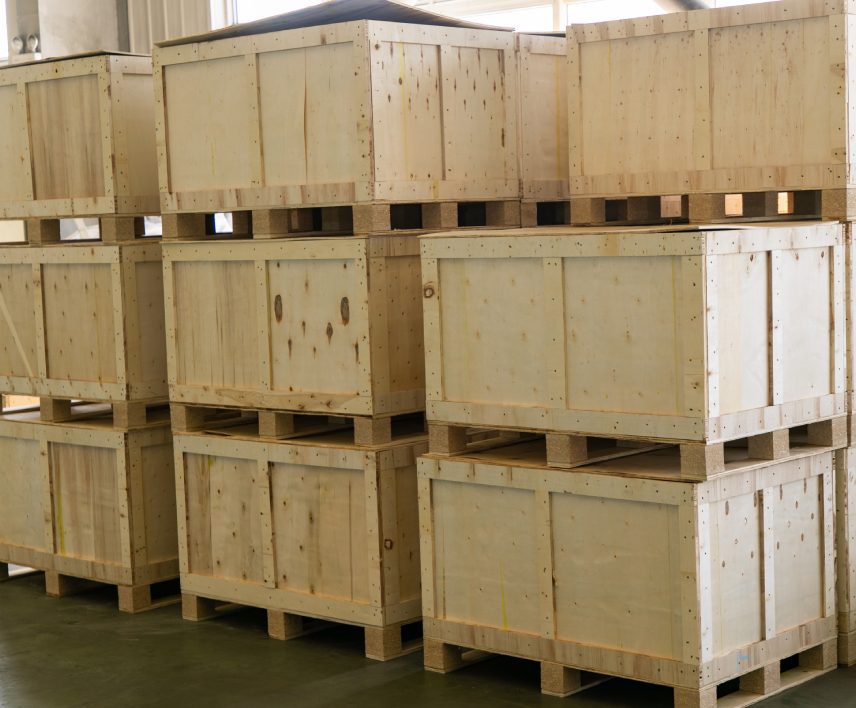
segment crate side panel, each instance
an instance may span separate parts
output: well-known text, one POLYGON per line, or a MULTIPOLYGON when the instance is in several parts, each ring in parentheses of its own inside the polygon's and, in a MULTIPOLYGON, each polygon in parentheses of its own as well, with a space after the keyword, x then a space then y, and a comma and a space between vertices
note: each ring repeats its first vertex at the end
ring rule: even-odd
POLYGON ((0 544, 30 548, 50 553, 54 550, 47 545, 45 529, 46 517, 50 519, 51 509, 45 509, 46 500, 50 498, 49 490, 45 489, 46 479, 42 469, 43 459, 40 453, 40 445, 38 440, 0 436, 0 457, 3 461, 3 468, 0 498, 0 544))
POLYGON ((711 584, 713 636, 714 653, 719 656, 764 639, 765 630, 763 613, 764 599, 762 570, 764 554, 761 542, 762 532, 760 509, 757 493, 735 495, 727 499, 711 503, 709 509, 711 536, 711 584))
POLYGON ((621 499, 554 493, 551 497, 551 509, 557 638, 663 657, 681 658, 683 647, 678 514, 676 506, 621 499))
POLYGON ((53 493, 54 531, 57 555, 117 565, 122 562, 120 506, 122 501, 119 487, 117 457, 116 449, 61 443, 49 443, 49 455, 53 493))
POLYGON ((245 57, 237 56, 167 66, 163 67, 167 116, 166 126, 171 191, 236 188, 249 184, 252 178, 253 160, 247 157, 257 154, 259 147, 253 144, 251 137, 256 116, 251 111, 250 85, 245 57))
POLYGON ((63 199, 79 197, 99 197, 105 194, 101 115, 99 97, 99 77, 94 74, 31 82, 26 85, 30 125, 34 192, 36 199, 63 199))
POLYGON ((535 492, 528 490, 433 480, 432 484, 434 589, 439 618, 535 634, 540 632, 541 620, 539 609, 539 573, 535 520, 536 508, 535 492))
POLYGON ((254 483, 257 467, 257 461, 218 456, 185 454, 185 482, 186 486, 189 546, 189 569, 191 573, 209 575, 252 583, 263 584, 263 544, 258 497, 254 493, 254 483))
POLYGON ((505 72, 504 52, 481 47, 443 47, 441 59, 444 151, 445 179, 460 184, 461 191, 467 189, 470 182, 480 186, 487 181, 514 179, 517 175, 515 144, 518 136, 508 134, 508 125, 516 122, 509 119, 506 92, 510 90, 505 72))
POLYGON ((0 175, 0 201, 7 202, 27 200, 32 198, 32 187, 29 166, 24 163, 29 160, 30 150, 28 142, 29 131, 17 86, 13 84, 0 87, 0 164, 7 166, 0 175))
POLYGON ((240 387, 253 390, 260 388, 259 333, 257 321, 262 309, 256 299, 255 267, 252 261, 189 261, 173 263, 174 285, 174 312, 177 361, 175 375, 178 383, 240 387))
POLYGON ((32 265, 27 263, 19 264, 11 263, 0 265, 0 374, 7 376, 33 377, 38 375, 38 367, 35 301, 36 295, 32 265))
POLYGON ((834 74, 830 69, 829 46, 829 17, 817 17, 783 22, 764 23, 709 29, 711 117, 713 132, 712 168, 772 167, 802 164, 815 165, 832 162, 835 151, 844 147, 845 134, 830 134, 833 128, 830 113, 834 74), (749 57, 753 71, 745 71, 749 57))
POLYGON ((718 330, 718 355, 720 412, 725 413, 764 407, 769 401, 769 359, 770 336, 768 322, 770 314, 769 281, 766 254, 735 254, 722 256, 717 259, 716 293, 709 293, 709 297, 715 298, 718 330))
MULTIPOLYGON (((173 449, 171 441, 163 444, 142 446, 141 451, 143 490, 143 502, 147 559, 150 564, 174 559, 178 556, 177 533, 176 496, 173 449)), ((139 521, 134 519, 135 525, 139 521)))
POLYGON ((821 495, 821 476, 815 476, 778 486, 774 491, 773 528, 774 539, 775 611, 777 631, 781 631, 824 616, 824 600, 823 507, 821 495))
POLYGON ((126 139, 124 143, 125 155, 117 155, 116 171, 118 184, 127 183, 126 195, 136 197, 150 196, 157 197, 158 193, 157 155, 155 138, 154 93, 152 75, 127 73, 122 75, 118 85, 118 95, 113 97, 118 108, 113 119, 124 132, 126 139))
POLYGON ((513 405, 546 405, 549 400, 543 353, 548 334, 544 313, 545 306, 543 260, 539 258, 501 259, 443 259, 438 262, 442 332, 442 376, 445 400, 502 403, 513 405))
POLYGON ((308 465, 273 464, 271 472, 273 523, 278 587, 285 590, 363 602, 370 601, 368 558, 369 552, 366 525, 366 501, 364 473, 363 469, 353 469, 308 465))
POLYGON ((386 288, 389 364, 390 368, 389 383, 392 392, 425 389, 425 377, 422 293, 421 280, 421 265, 419 255, 390 258, 386 259, 386 288))
POLYGON ((443 147, 440 57, 439 47, 435 45, 380 41, 372 49, 372 87, 374 122, 375 179, 379 182, 405 182, 415 180, 441 180, 443 173, 443 147))
POLYGON ((619 175, 642 172, 668 172, 693 169, 694 165, 695 91, 694 32, 679 32, 610 41, 586 42, 580 45, 581 99, 582 175, 619 175))
POLYGON ((77 381, 117 382, 115 321, 113 283, 110 264, 98 263, 49 263, 42 266, 47 370, 49 378, 77 381))
POLYGON ((831 376, 833 352, 829 333, 831 325, 831 307, 830 250, 817 248, 782 251, 779 260, 781 267, 783 324, 782 343, 783 401, 789 401, 824 395, 833 392, 831 376))
POLYGON ((367 308, 365 284, 360 282, 360 269, 353 259, 294 259, 270 261, 267 265, 268 270, 272 364, 272 388, 278 391, 331 393, 356 396, 360 390, 361 358, 369 356, 365 319, 357 314, 367 308))

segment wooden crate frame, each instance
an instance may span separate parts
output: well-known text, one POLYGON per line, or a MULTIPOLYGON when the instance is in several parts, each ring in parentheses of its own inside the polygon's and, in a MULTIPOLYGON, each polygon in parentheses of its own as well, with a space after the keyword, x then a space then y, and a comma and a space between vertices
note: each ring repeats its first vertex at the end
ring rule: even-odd
POLYGON ((565 36, 554 36, 519 33, 517 37, 520 81, 520 169, 523 206, 529 202, 569 200, 569 195, 567 108, 567 42, 565 36))
MULTIPOLYGON (((580 228, 562 227, 500 232, 438 234, 421 238, 425 329, 427 418, 430 422, 649 440, 710 443, 731 440, 839 416, 845 412, 845 284, 843 235, 840 223, 818 223, 777 227, 702 228, 580 228), (575 258, 587 259, 607 270, 640 256, 647 268, 637 276, 615 273, 615 279, 637 277, 644 286, 655 257, 669 257, 682 264, 672 275, 675 319, 675 351, 665 353, 685 363, 674 370, 675 391, 682 391, 681 401, 670 399, 671 413, 660 400, 620 408, 622 400, 612 401, 610 409, 587 410, 570 400, 569 383, 574 376, 589 382, 594 363, 570 372, 568 352, 588 346, 608 352, 605 338, 566 344, 568 296, 564 270, 575 258), (775 326, 767 336, 766 405, 747 408, 742 388, 727 401, 730 409, 720 410, 721 390, 741 382, 722 368, 718 346, 720 333, 728 331, 718 311, 718 274, 723 257, 753 261, 760 253, 773 283, 763 296, 772 308, 775 326), (784 400, 784 383, 812 388, 799 375, 783 381, 784 328, 791 322, 782 320, 785 293, 793 292, 780 274, 785 255, 815 252, 820 281, 824 280, 822 261, 827 259, 829 271, 827 301, 810 304, 807 299, 800 303, 800 312, 829 313, 829 344, 821 358, 828 363, 828 390, 795 400, 784 400), (489 305, 505 319, 496 324, 478 319, 480 310, 465 311, 468 324, 451 340, 455 325, 444 313, 443 293, 464 278, 446 284, 441 280, 444 261, 456 267, 470 259, 489 264, 490 279, 478 281, 478 272, 466 271, 467 287, 480 287, 472 302, 494 298, 489 305), (491 392, 476 377, 491 371, 478 357, 490 349, 490 361, 502 361, 504 375, 491 378, 491 392), (524 273, 513 261, 542 260, 542 272, 534 267, 524 273), (449 366, 456 366, 457 389, 448 394, 449 366), (466 351, 470 362, 466 377, 455 352, 466 351), (526 395, 502 389, 504 380, 527 390, 526 395), (531 357, 518 341, 538 350, 531 357), (508 297, 507 308, 493 300, 508 297), (532 362, 544 361, 541 374, 532 362), (526 292, 519 297, 513 293, 514 286, 526 292), (543 306, 535 313, 536 303, 543 296, 543 306), (446 345, 452 347, 444 359, 446 345)), ((652 296, 637 286, 627 296, 654 301, 639 317, 661 317, 656 290, 652 296)), ((448 313, 467 307, 462 286, 453 288, 448 313)), ((615 394, 617 384, 604 380, 590 384, 602 396, 608 383, 615 394)), ((628 337, 650 333, 640 323, 628 337)), ((586 315, 603 322, 604 312, 594 310, 586 315)), ((595 303, 609 304, 606 295, 595 303)), ((753 396, 761 400, 760 386, 753 396)), ((820 367, 815 373, 827 377, 820 367)))
POLYGON ((7 374, 0 376, 0 391, 63 399, 116 402, 135 400, 165 400, 167 396, 166 359, 162 305, 161 243, 157 240, 148 243, 65 245, 34 247, 20 245, 0 248, 0 274, 8 268, 9 276, 0 283, 0 335, 5 343, 2 353, 7 374), (76 276, 83 292, 52 303, 45 295, 47 273, 55 269, 59 281, 59 270, 89 268, 90 272, 76 276), (89 317, 90 332, 77 333, 77 341, 70 343, 60 339, 57 327, 76 315, 89 317), (68 363, 64 375, 53 374, 50 359, 70 361, 76 355, 73 372, 68 363), (98 321, 109 310, 113 321, 113 332, 100 331, 98 321), (99 293, 95 274, 109 268, 109 276, 99 281, 109 289, 99 293), (91 289, 94 311, 85 310, 91 289), (18 268, 25 269, 29 266, 32 272, 13 273, 18 268))
POLYGON ((770 190, 824 189, 824 201, 841 202, 836 209, 826 205, 823 214, 846 216, 854 211, 852 165, 856 151, 856 135, 846 127, 854 123, 854 107, 847 103, 855 74, 849 47, 855 11, 852 0, 791 0, 746 6, 695 11, 611 22, 576 25, 568 29, 569 162, 571 195, 616 196, 754 192, 770 190), (757 74, 776 98, 747 101, 729 89, 734 70, 740 72, 740 81, 753 90, 744 70, 747 64, 758 67, 757 74), (639 128, 639 115, 655 122, 657 110, 667 111, 660 122, 663 134, 653 136, 642 126, 635 134, 621 127, 627 119, 607 94, 598 94, 598 88, 614 90, 639 128), (632 64, 635 78, 610 76, 608 89, 603 76, 586 76, 586 66, 607 67, 596 54, 614 50, 608 71, 632 64), (648 162, 639 136, 649 147, 661 140, 670 147, 659 152, 670 161, 657 169, 658 158, 648 162), (827 106, 828 117, 815 126, 801 114, 805 103, 827 106), (619 145, 624 156, 639 155, 640 165, 624 166, 625 157, 602 155, 606 145, 619 145), (797 87, 792 98, 781 98, 777 76, 797 87), (810 135, 816 142, 813 152, 787 136, 810 135), (586 135, 586 121, 601 121, 600 135, 586 135), (741 145, 741 125, 755 141, 752 149, 741 145), (715 52, 727 50, 740 67, 730 66, 715 52), (658 60, 646 53, 647 45, 657 41, 658 60), (598 101, 613 102, 614 112, 593 106, 598 101), (633 93, 655 85, 655 91, 647 98, 633 93), (639 75, 648 67, 650 81, 639 83, 639 75), (750 163, 745 156, 769 153, 750 163), (807 96, 808 87, 823 94, 807 96), (735 160, 733 150, 743 150, 735 160), (723 123, 726 114, 734 123, 723 123), (805 158, 794 155, 804 149, 805 158), (766 45, 776 43, 776 51, 766 45))
MULTIPOLYGON (((461 647, 537 660, 555 669, 600 673, 675 687, 676 708, 715 706, 717 685, 819 645, 831 646, 836 636, 833 451, 813 449, 799 459, 769 463, 737 462, 726 479, 700 483, 675 481, 676 452, 646 453, 567 474, 548 469, 525 450, 500 460, 477 454, 466 460, 448 460, 429 455, 419 459, 419 489, 424 626, 427 667, 442 671, 457 668, 456 658, 444 648, 461 647), (607 610, 576 609, 582 589, 567 589, 582 577, 574 574, 574 561, 598 582, 587 582, 593 593, 623 564, 630 563, 640 533, 655 539, 671 538, 671 575, 658 571, 646 580, 627 575, 634 596, 642 594, 636 613, 615 596, 614 618, 592 625, 607 610), (570 512, 589 518, 590 507, 555 507, 563 499, 585 505, 596 504, 600 515, 619 516, 629 527, 595 531, 588 541, 558 535, 556 523, 582 525, 570 512), (794 567, 820 568, 805 573, 815 587, 784 599, 775 578, 792 551, 794 567), (722 619, 732 575, 741 572, 742 598, 759 598, 750 620, 722 619), (486 576, 480 569, 462 570, 461 557, 493 559, 498 545, 507 549, 503 565, 486 576), (644 629, 661 610, 665 621, 681 638, 657 639, 644 629), (778 550, 777 528, 801 528, 786 550, 778 550), (575 557, 584 541, 600 554, 604 565, 575 557), (475 599, 467 594, 467 574, 480 577, 475 599), (746 514, 759 529, 759 538, 742 530, 746 514), (643 595, 662 582, 673 588, 656 597, 643 595), (792 513, 791 508, 798 496, 810 501, 792 513), (741 550, 733 544, 754 542, 759 547, 741 550), (557 594, 564 578, 565 602, 557 594), (738 570, 719 568, 726 561, 738 570), (796 547, 808 536, 806 548, 796 547), (485 520, 494 513, 495 524, 485 520)), ((604 608, 610 600, 606 591, 596 594, 604 608)))
MULTIPOLYGON (((154 68, 161 203, 163 212, 205 212, 274 207, 390 202, 410 203, 454 200, 519 199, 517 143, 517 74, 514 36, 511 32, 362 20, 154 48, 154 68), (300 49, 332 51, 337 45, 351 56, 340 69, 329 69, 355 87, 354 123, 327 128, 315 150, 334 150, 333 160, 343 161, 342 150, 353 149, 353 170, 347 175, 334 175, 325 181, 311 182, 311 174, 286 182, 269 179, 274 157, 263 155, 263 145, 273 139, 261 125, 266 91, 261 65, 275 52, 300 49), (177 135, 170 125, 182 126, 174 101, 168 101, 170 73, 195 62, 211 75, 230 58, 243 62, 245 77, 234 81, 248 87, 246 114, 247 144, 236 148, 241 160, 248 160, 250 174, 240 183, 233 169, 228 176, 236 181, 230 186, 177 184, 175 164, 187 144, 176 145, 177 135), (473 98, 458 108, 446 92, 462 91, 465 82, 455 83, 455 72, 447 67, 441 74, 431 71, 408 73, 404 47, 429 47, 420 60, 431 53, 449 63, 464 50, 475 51, 473 68, 488 61, 480 52, 495 52, 501 75, 488 77, 473 90, 473 98), (463 124, 473 106, 501 115, 501 125, 473 158, 482 174, 460 160, 462 147, 483 143, 488 135, 483 124, 474 120, 474 131, 463 124), (426 139, 428 127, 416 125, 416 107, 426 99, 414 82, 420 80, 423 92, 441 76, 444 83, 442 106, 431 104, 420 121, 443 128, 439 142, 426 139), (442 178, 424 164, 427 156, 445 155, 442 178), (346 146, 329 145, 329 135, 355 132, 346 146), (422 150, 418 166, 389 161, 422 150), (386 73, 385 53, 399 52, 394 73, 386 73), (456 117, 463 135, 456 141, 452 130, 456 117), (403 135, 402 144, 383 145, 392 136, 403 135), (403 116, 410 116, 402 128, 396 122, 403 116), (494 165, 483 162, 488 157, 501 160, 494 165), (408 98, 415 97, 412 109, 405 108, 408 98), (503 91, 499 100, 489 100, 496 91, 503 91)), ((323 101, 315 110, 318 115, 342 116, 342 96, 337 94, 336 105, 325 107, 323 101)), ((199 130, 199 114, 185 119, 187 131, 199 130)), ((231 100, 218 111, 236 111, 244 102, 231 100)), ((246 134, 243 128, 231 131, 230 140, 246 134)), ((193 154, 187 154, 187 164, 198 164, 193 154)), ((300 131, 301 144, 308 138, 300 131)))
POLYGON ((856 447, 851 447, 836 451, 836 517, 838 617, 839 632, 838 637, 838 660, 840 665, 849 666, 856 664, 856 514, 853 509, 856 502, 856 447))
MULTIPOLYGON (((278 410, 310 413, 385 416, 421 411, 424 407, 424 386, 418 243, 413 237, 390 237, 294 239, 262 242, 237 242, 214 244, 165 244, 163 249, 170 400, 177 403, 278 410), (182 265, 205 262, 224 267, 250 263, 256 273, 251 286, 257 304, 245 314, 257 319, 247 327, 257 346, 248 347, 245 362, 237 346, 220 345, 222 358, 259 371, 245 383, 236 380, 214 380, 214 374, 205 370, 196 380, 188 380, 181 360, 198 362, 203 355, 213 357, 214 345, 205 345, 205 352, 188 352, 181 337, 191 338, 190 318, 200 321, 201 313, 188 311, 182 320, 181 288, 198 282, 179 278, 182 265), (354 274, 343 292, 328 303, 321 321, 310 320, 319 312, 307 311, 279 290, 291 281, 274 281, 269 273, 279 264, 303 263, 332 278, 337 276, 321 270, 338 263, 348 266, 341 272, 354 274), (295 356, 311 359, 310 345, 314 344, 319 351, 339 337, 350 336, 349 345, 329 371, 331 375, 314 389, 299 390, 301 380, 290 378, 284 364, 276 370, 276 357, 288 362, 291 353, 273 340, 273 329, 279 316, 293 315, 295 356), (397 389, 394 375, 396 342, 407 349, 406 365, 400 374, 409 384, 397 389), (302 320, 318 338, 298 353, 298 320, 302 320), (338 378, 340 369, 347 372, 353 361, 354 377, 343 383, 338 378), (274 388, 278 372, 288 381, 274 388)), ((225 291, 226 302, 215 304, 212 311, 221 322, 228 320, 224 311, 238 294, 225 291)), ((197 307, 198 298, 189 300, 188 308, 197 307)), ((309 291, 311 275, 307 271, 305 288, 309 291)))
MULTIPOLYGON (((345 437, 333 435, 274 443, 249 439, 223 438, 209 434, 175 435, 181 576, 182 594, 268 609, 289 624, 289 616, 308 617, 366 627, 368 650, 375 629, 399 630, 401 624, 421 619, 418 560, 408 571, 398 553, 408 528, 400 528, 401 519, 408 517, 416 530, 415 466, 417 456, 428 449, 424 435, 407 438, 387 446, 365 449, 345 443, 345 437), (276 532, 275 509, 287 501, 276 496, 273 477, 276 464, 297 466, 301 475, 334 471, 359 472, 362 478, 351 501, 358 506, 365 505, 365 537, 351 539, 353 544, 364 543, 367 557, 350 563, 365 562, 367 596, 363 598, 337 596, 316 587, 311 575, 324 564, 337 562, 326 553, 309 527, 329 531, 334 519, 323 520, 324 504, 311 513, 305 538, 276 532), (239 462, 255 466, 251 481, 253 498, 242 501, 258 510, 258 519, 245 519, 258 527, 251 529, 238 518, 226 517, 221 520, 242 535, 232 553, 238 552, 243 560, 261 555, 261 578, 247 562, 241 566, 243 579, 229 576, 220 561, 230 550, 194 532, 194 510, 188 498, 195 492, 201 495, 195 498, 204 505, 211 528, 211 492, 188 481, 189 455, 207 461, 206 474, 224 459, 237 465, 230 471, 237 479, 239 462), (309 545, 319 554, 315 568, 306 567, 308 589, 284 588, 279 582, 283 568, 277 566, 277 549, 300 543, 309 545), (211 572, 195 572, 192 551, 210 557, 211 572), (412 475, 412 495, 401 484, 398 474, 412 475), (219 576, 213 567, 215 557, 217 566, 224 568, 219 576), (407 586, 416 587, 414 596, 407 595, 407 586)), ((397 650, 371 658, 389 658, 402 652, 399 639, 397 650)), ((345 574, 353 580, 357 571, 353 565, 345 574)), ((418 543, 414 539, 411 551, 418 554, 418 543)), ((226 488, 225 472, 221 486, 226 488)), ((352 533, 345 529, 343 539, 352 533)))
POLYGON ((161 423, 130 431, 115 431, 105 422, 58 424, 39 422, 37 411, 0 416, 0 443, 22 447, 18 454, 10 448, 4 451, 5 459, 21 462, 5 466, 3 502, 32 510, 26 517, 26 530, 3 528, 5 522, 22 522, 14 519, 11 507, 5 509, 0 520, 0 564, 13 563, 47 571, 54 577, 70 576, 119 586, 121 610, 135 612, 150 606, 149 585, 179 576, 177 538, 171 550, 165 550, 175 533, 172 438, 168 422, 161 423), (77 473, 115 475, 115 490, 98 487, 88 478, 79 492, 84 496, 98 495, 99 514, 106 514, 100 522, 68 506, 73 498, 63 491, 64 475, 77 473), (110 559, 106 550, 93 544, 83 554, 82 547, 86 523, 103 525, 91 528, 92 536, 118 548, 121 557, 110 559), (165 470, 152 467, 158 460, 144 454, 145 448, 169 448, 163 455, 169 482, 159 489, 156 482, 165 470), (98 467, 98 461, 85 456, 100 451, 112 452, 114 456, 106 469, 98 467), (44 538, 40 545, 22 541, 41 534, 44 538), (111 493, 115 494, 116 507, 110 509, 106 501, 111 493), (26 492, 28 483, 40 489, 38 494, 26 492), (63 465, 59 459, 66 451, 70 456, 63 465), (110 534, 113 527, 118 530, 118 537, 110 534))
MULTIPOLYGON (((11 90, 3 132, 10 138, 2 156, 5 163, 20 165, 20 169, 9 170, 0 185, 14 178, 21 181, 0 191, 0 218, 72 217, 123 214, 158 214, 156 149, 154 127, 151 122, 154 110, 154 99, 149 82, 138 86, 139 77, 151 77, 151 58, 147 56, 97 53, 5 67, 0 71, 0 94, 11 90), (66 127, 67 133, 49 138, 37 132, 31 117, 30 95, 37 85, 47 87, 44 94, 55 93, 54 102, 70 101, 59 116, 52 112, 49 121, 66 127), (77 163, 84 163, 91 173, 99 175, 99 184, 90 184, 84 193, 70 185, 40 185, 40 180, 49 180, 51 172, 75 167, 56 163, 62 158, 77 163), (88 82, 90 77, 97 82, 97 93, 81 98, 85 92, 81 87, 75 101, 61 93, 88 82), (86 132, 92 119, 99 121, 94 128, 100 143, 91 145, 86 132), (35 145, 44 141, 44 163, 40 163, 35 145), (71 144, 72 136, 82 140, 82 145, 71 144), (94 98, 97 105, 86 104, 94 98)), ((50 111, 50 104, 39 110, 50 111)))

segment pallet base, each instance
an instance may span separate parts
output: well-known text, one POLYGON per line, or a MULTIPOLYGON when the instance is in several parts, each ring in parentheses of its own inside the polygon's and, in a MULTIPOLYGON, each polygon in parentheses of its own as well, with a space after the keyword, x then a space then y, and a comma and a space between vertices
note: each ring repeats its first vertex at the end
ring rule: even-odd
MULTIPOLYGON (((835 668, 836 640, 830 640, 783 661, 776 661, 740 676, 738 690, 718 697, 716 684, 698 688, 674 687, 674 708, 743 708, 817 677, 835 668)), ((594 674, 572 667, 547 661, 541 661, 541 692, 547 695, 563 697, 590 687, 610 677, 599 674, 594 674)), ((489 657, 492 653, 449 644, 440 640, 424 637, 424 658, 426 670, 438 673, 448 673, 489 657)))
POLYGON ((388 444, 396 437, 417 434, 425 430, 424 414, 418 413, 384 417, 352 416, 329 416, 325 414, 302 413, 256 409, 232 409, 177 403, 171 403, 172 430, 177 433, 212 431, 228 434, 230 428, 243 435, 272 440, 288 440, 340 430, 353 430, 353 444, 360 446, 374 446, 388 444))
MULTIPOLYGON (((137 216, 98 216, 100 241, 104 243, 121 243, 145 237, 145 215, 137 216)), ((61 242, 60 218, 40 218, 38 219, 26 219, 25 224, 26 242, 31 245, 42 245, 61 242)), ((78 241, 65 241, 64 243, 73 244, 78 241)), ((91 241, 79 241, 81 243, 91 243, 91 241)))
POLYGON ((40 397, 39 402, 40 419, 44 422, 71 422, 77 420, 87 420, 106 415, 109 411, 112 415, 113 427, 118 430, 125 430, 144 426, 150 423, 163 421, 168 401, 162 399, 137 401, 83 402, 68 398, 40 397))
MULTIPOLYGON (((163 590, 169 585, 174 585, 176 580, 166 580, 155 583, 140 585, 116 585, 118 596, 118 606, 120 611, 133 614, 179 603, 180 598, 174 594, 152 597, 160 593, 153 593, 152 588, 156 586, 158 590, 163 590)), ((46 595, 58 598, 78 594, 103 586, 102 582, 71 576, 48 570, 45 574, 46 595)))
MULTIPOLYGON (((492 449, 542 436, 546 445, 546 464, 551 467, 570 469, 652 450, 675 443, 653 440, 602 438, 568 433, 505 429, 480 429, 454 423, 429 422, 429 452, 436 455, 457 456, 492 449)), ((791 446, 795 444, 836 448, 844 447, 847 443, 847 415, 791 428, 777 430, 733 441, 712 443, 694 442, 679 443, 681 462, 681 476, 691 480, 710 479, 726 472, 726 446, 747 446, 749 459, 768 460, 781 460, 791 456, 791 446)))
POLYGON ((856 664, 856 630, 845 633, 839 633, 838 638, 838 665, 849 667, 856 664))
POLYGON ((163 235, 165 239, 180 240, 203 240, 213 238, 248 238, 261 239, 334 235, 349 235, 362 236, 404 231, 421 232, 439 231, 468 227, 518 227, 521 223, 519 200, 488 200, 490 201, 391 203, 363 203, 329 206, 231 211, 232 231, 228 233, 216 233, 213 212, 168 214, 163 216, 163 235))
MULTIPOLYGON (((382 627, 363 625, 365 637, 365 653, 367 658, 385 661, 419 651, 422 647, 422 640, 405 640, 405 628, 410 628, 421 620, 397 623, 382 627)), ((284 641, 294 639, 326 629, 337 624, 332 621, 318 619, 277 610, 267 609, 268 634, 271 638, 284 641)), ((243 607, 242 605, 217 600, 187 593, 182 593, 182 615, 184 619, 192 621, 203 621, 227 614, 243 607)))
MULTIPOLYGON (((741 193, 709 193, 616 197, 571 197, 568 206, 567 221, 559 222, 574 225, 615 225, 673 223, 679 222, 702 223, 756 220, 831 219, 850 219, 856 212, 856 190, 844 189, 747 192, 741 193)), ((535 225, 548 225, 548 221, 536 221, 535 225)), ((531 207, 525 218, 531 220, 531 207)), ((554 206, 554 211, 545 213, 559 214, 554 206)))

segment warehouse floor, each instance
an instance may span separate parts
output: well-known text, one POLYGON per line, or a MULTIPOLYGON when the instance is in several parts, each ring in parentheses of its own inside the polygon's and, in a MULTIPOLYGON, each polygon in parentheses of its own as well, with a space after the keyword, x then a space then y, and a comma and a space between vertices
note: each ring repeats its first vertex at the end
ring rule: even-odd
MULTIPOLYGON (((19 708, 176 705, 235 706, 333 706, 338 705, 471 707, 550 706, 569 708, 624 706, 671 706, 670 690, 616 679, 564 700, 542 696, 537 692, 538 670, 536 663, 499 657, 446 676, 423 672, 420 653, 387 663, 369 661, 362 656, 362 632, 357 628, 337 627, 289 642, 272 641, 265 636, 265 614, 251 609, 208 622, 196 623, 181 620, 178 604, 133 616, 117 613, 114 589, 108 588, 58 600, 45 596, 42 574, 29 574, 0 584, 0 706, 19 708)), ((856 668, 836 671, 757 705, 766 707, 829 707, 856 706, 856 668)))

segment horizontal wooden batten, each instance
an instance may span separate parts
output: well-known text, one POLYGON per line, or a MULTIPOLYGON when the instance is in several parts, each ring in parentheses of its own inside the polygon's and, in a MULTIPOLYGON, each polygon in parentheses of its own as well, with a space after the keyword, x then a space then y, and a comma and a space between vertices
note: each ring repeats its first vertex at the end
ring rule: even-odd
POLYGON ((307 205, 324 206, 372 202, 413 202, 520 198, 517 125, 518 80, 515 36, 510 32, 362 20, 211 40, 155 48, 154 61, 161 202, 164 212, 199 212, 307 205))
POLYGON ((6 139, 0 152, 3 163, 17 166, 0 177, 0 218, 70 217, 121 214, 156 214, 159 210, 151 57, 101 53, 6 67, 0 70, 0 128, 6 139))
POLYGON ((165 288, 170 397, 175 403, 288 410, 293 412, 381 416, 420 411, 424 408, 424 365, 418 241, 413 237, 390 237, 291 239, 287 241, 174 244, 164 244, 165 288))
POLYGON ((778 226, 541 228, 528 230, 438 234, 421 238, 426 352, 426 408, 429 421, 489 427, 672 441, 722 442, 835 417, 846 412, 844 236, 841 223, 797 223, 778 226))
POLYGON ((175 459, 178 466, 179 530, 182 588, 185 594, 268 609, 275 612, 379 628, 410 622, 421 618, 419 575, 415 459, 428 448, 425 436, 414 436, 393 444, 369 449, 354 446, 343 432, 284 442, 230 439, 213 434, 180 434, 175 436, 175 459))
POLYGON ((455 460, 425 455, 418 462, 423 596, 426 647, 435 643, 525 657, 574 669, 674 686, 677 706, 715 706, 716 686, 808 649, 835 641, 836 631, 833 451, 823 450, 764 465, 736 462, 728 476, 702 483, 680 481, 677 450, 658 450, 565 472, 545 468, 543 458, 531 454, 531 443, 521 443, 508 462, 494 460, 490 451, 455 460), (681 703, 676 697, 685 690, 696 702, 681 703))
POLYGON ((122 586, 138 601, 123 609, 134 611, 150 604, 151 599, 141 600, 149 585, 178 576, 178 571, 172 439, 168 421, 128 431, 114 431, 109 420, 57 424, 39 421, 37 410, 0 416, 0 455, 4 460, 0 501, 0 562, 21 564, 60 574, 122 586))
POLYGON ((110 245, 97 243, 32 247, 23 245, 0 248, 0 390, 11 393, 91 401, 166 400, 167 391, 161 253, 160 241, 110 245))
MULTIPOLYGON (((568 93, 570 193, 576 196, 617 196, 747 192, 769 190, 844 189, 856 186, 851 175, 856 143, 848 127, 855 120, 847 96, 853 70, 848 43, 856 10, 847 0, 828 2, 813 0, 786 0, 755 5, 692 11, 661 16, 574 26, 568 29, 568 93)), ((851 202, 843 214, 855 213, 851 202)))

